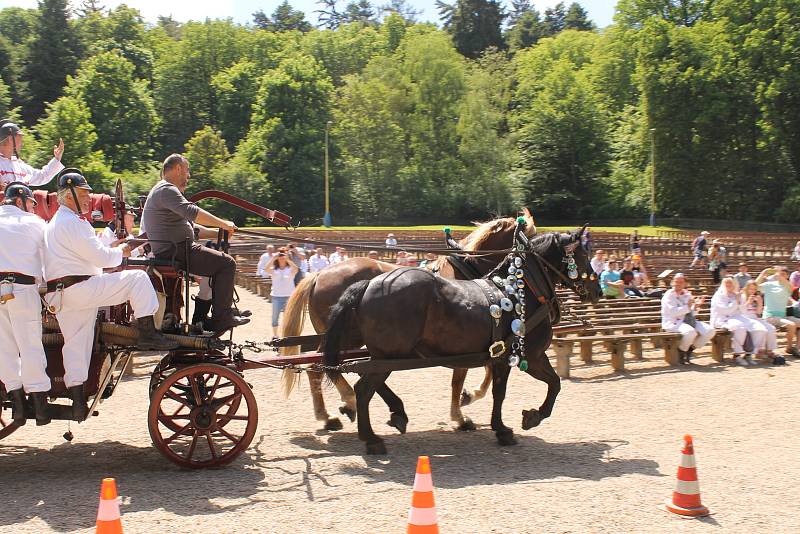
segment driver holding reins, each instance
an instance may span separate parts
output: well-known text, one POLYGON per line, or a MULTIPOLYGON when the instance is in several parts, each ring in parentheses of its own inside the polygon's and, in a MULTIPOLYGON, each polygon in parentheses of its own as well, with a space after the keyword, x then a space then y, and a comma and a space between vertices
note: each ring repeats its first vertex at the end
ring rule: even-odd
POLYGON ((45 167, 39 170, 35 169, 20 159, 19 154, 23 140, 23 132, 17 124, 7 119, 2 119, 0 123, 0 187, 5 188, 10 182, 21 182, 26 185, 34 186, 48 184, 64 167, 60 160, 64 151, 64 145, 63 140, 59 139, 59 144, 53 147, 54 156, 45 167))
POLYGON ((113 248, 105 246, 98 238, 91 224, 80 216, 89 212, 91 207, 91 187, 78 169, 64 169, 58 176, 58 200, 60 207, 48 224, 45 233, 45 274, 47 278, 47 293, 45 300, 57 317, 64 339, 62 352, 65 370, 64 381, 73 403, 73 419, 83 421, 88 413, 84 388, 92 355, 95 325, 99 307, 118 305, 130 300, 139 332, 137 347, 141 350, 172 350, 178 345, 156 330, 153 317, 158 308, 157 296, 147 273, 141 270, 125 270, 105 274, 102 269, 118 267, 131 253, 130 245, 124 243, 113 248))

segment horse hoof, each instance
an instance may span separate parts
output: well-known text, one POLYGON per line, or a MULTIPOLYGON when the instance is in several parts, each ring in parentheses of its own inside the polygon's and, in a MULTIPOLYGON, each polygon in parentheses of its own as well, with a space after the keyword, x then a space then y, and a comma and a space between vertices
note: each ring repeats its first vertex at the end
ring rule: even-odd
POLYGON ((405 434, 406 432, 408 422, 408 418, 397 414, 391 414, 390 419, 387 424, 397 429, 401 434, 405 434))
POLYGON ((461 407, 467 406, 473 402, 473 398, 472 394, 468 392, 465 388, 461 393, 460 406, 463 406, 461 407))
POLYGON ((529 410, 523 410, 522 413, 523 416, 522 421, 522 427, 524 430, 528 430, 539 425, 541 423, 542 419, 541 415, 539 411, 535 409, 529 410))
POLYGON ((328 431, 337 431, 343 429, 343 426, 339 418, 334 417, 327 420, 325 424, 324 429, 328 431))
POLYGON ((497 433, 497 437, 498 443, 502 446, 509 446, 516 445, 517 441, 514 436, 513 431, 509 430, 505 432, 497 433))
POLYGON ((466 417, 465 417, 462 422, 455 428, 459 431, 476 431, 476 426, 472 420, 466 417))
POLYGON ((370 442, 366 444, 367 455, 383 455, 387 454, 387 449, 382 439, 378 441, 370 442))
POLYGON ((350 421, 350 422, 354 422, 356 418, 356 411, 353 409, 345 405, 344 405, 339 408, 340 413, 348 417, 350 421))

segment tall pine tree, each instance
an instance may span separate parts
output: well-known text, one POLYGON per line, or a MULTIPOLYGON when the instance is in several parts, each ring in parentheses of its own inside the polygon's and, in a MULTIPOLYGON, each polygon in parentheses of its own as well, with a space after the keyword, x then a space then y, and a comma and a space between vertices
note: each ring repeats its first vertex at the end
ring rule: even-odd
POLYGON ((79 41, 69 24, 69 9, 67 0, 39 0, 40 15, 35 35, 31 43, 29 55, 24 68, 23 78, 27 83, 27 101, 23 111, 26 121, 30 123, 36 122, 43 113, 47 102, 53 102, 62 94, 67 75, 73 74, 77 69, 79 53, 79 41))
POLYGON ((501 27, 506 16, 498 0, 458 0, 454 6, 437 0, 437 5, 446 30, 452 34, 454 45, 461 54, 469 58, 478 58, 489 46, 501 49, 505 48, 505 43, 502 37, 501 27))

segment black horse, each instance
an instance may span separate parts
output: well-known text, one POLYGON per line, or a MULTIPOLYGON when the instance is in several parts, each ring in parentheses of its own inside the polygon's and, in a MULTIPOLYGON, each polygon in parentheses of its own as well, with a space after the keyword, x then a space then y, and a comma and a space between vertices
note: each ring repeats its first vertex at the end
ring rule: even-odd
MULTIPOLYGON (((493 341, 504 338, 510 346, 513 314, 507 313, 490 315, 490 305, 500 297, 491 280, 501 283, 516 259, 510 254, 494 271, 479 281, 448 280, 423 269, 405 268, 386 273, 371 280, 355 283, 348 288, 331 311, 324 349, 325 365, 332 367, 338 365, 341 347, 352 322, 356 324, 373 360, 419 358, 487 352, 493 341)), ((559 310, 555 292, 555 282, 560 281, 577 292, 583 300, 597 301, 600 293, 599 284, 580 241, 584 228, 567 234, 557 233, 541 234, 529 240, 518 231, 518 245, 525 260, 518 266, 523 272, 519 289, 527 305, 521 308, 525 319, 525 351, 523 356, 529 363, 525 372, 548 385, 547 396, 540 408, 523 411, 523 430, 534 427, 551 414, 560 386, 560 379, 553 369, 545 352, 552 340, 552 324, 558 321, 559 310)), ((391 372, 364 373, 355 386, 359 438, 366 443, 368 454, 386 454, 384 441, 373 432, 369 417, 369 403, 377 388, 386 381, 391 372)), ((493 405, 491 425, 501 446, 516 443, 512 429, 503 425, 501 412, 510 371, 509 356, 508 351, 490 361, 493 368, 493 405)), ((390 407, 393 421, 402 423, 397 428, 404 428, 407 417, 399 397, 390 407)))

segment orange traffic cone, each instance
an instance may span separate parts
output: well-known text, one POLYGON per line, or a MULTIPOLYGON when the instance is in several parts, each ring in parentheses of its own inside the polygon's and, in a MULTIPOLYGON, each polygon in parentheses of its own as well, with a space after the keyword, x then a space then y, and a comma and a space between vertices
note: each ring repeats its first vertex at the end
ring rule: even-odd
POLYGON ((105 478, 102 482, 100 498, 96 526, 96 534, 123 534, 121 522, 118 496, 114 478, 105 478))
POLYGON ((677 486, 671 501, 666 502, 666 510, 682 516, 693 517, 709 516, 709 509, 701 504, 699 485, 693 447, 693 441, 691 435, 684 435, 685 441, 681 459, 677 474, 677 486))
POLYGON ((433 487, 429 457, 419 455, 414 482, 411 507, 409 515, 407 534, 438 534, 439 531, 433 493, 433 487))

